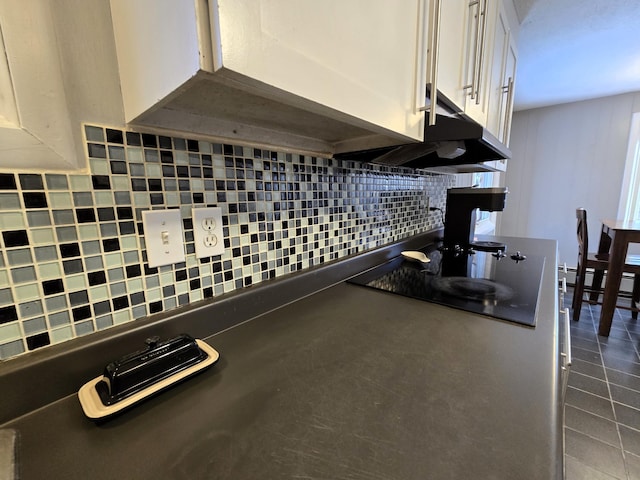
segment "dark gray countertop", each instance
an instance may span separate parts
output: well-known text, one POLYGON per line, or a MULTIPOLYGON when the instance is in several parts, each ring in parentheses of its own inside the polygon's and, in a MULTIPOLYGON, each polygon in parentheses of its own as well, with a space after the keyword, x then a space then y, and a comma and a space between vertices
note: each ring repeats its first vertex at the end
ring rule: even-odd
MULTIPOLYGON (((529 241, 527 252, 547 255, 543 288, 535 329, 345 283, 341 283, 206 339, 221 354, 221 361, 211 369, 100 425, 84 417, 76 396, 70 396, 4 425, 20 432, 21 479, 111 479, 120 478, 313 479, 557 479, 562 466, 557 345, 556 243, 552 241, 529 241)), ((37 379, 33 379, 33 393, 37 394, 37 379)))

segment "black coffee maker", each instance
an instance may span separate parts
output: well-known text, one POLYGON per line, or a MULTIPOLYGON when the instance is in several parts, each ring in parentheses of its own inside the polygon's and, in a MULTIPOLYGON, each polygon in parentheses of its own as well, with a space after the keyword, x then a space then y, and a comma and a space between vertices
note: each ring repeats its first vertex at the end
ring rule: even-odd
POLYGON ((476 210, 487 211, 503 211, 506 203, 506 195, 508 191, 506 187, 477 188, 473 187, 463 187, 461 188, 452 188, 447 191, 446 211, 444 223, 444 246, 448 249, 459 249, 465 252, 471 249, 480 249, 489 250, 493 247, 499 250, 499 244, 495 242, 474 242, 476 219, 476 210))

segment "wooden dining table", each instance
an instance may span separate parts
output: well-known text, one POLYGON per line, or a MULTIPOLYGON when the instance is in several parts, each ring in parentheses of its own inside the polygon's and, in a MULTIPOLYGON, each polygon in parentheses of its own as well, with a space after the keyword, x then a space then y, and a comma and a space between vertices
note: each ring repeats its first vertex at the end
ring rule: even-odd
POLYGON ((630 243, 640 243, 640 221, 628 220, 618 220, 604 219, 599 249, 600 254, 606 248, 609 252, 609 259, 598 330, 598 335, 609 336, 613 317, 615 311, 624 267, 630 243))

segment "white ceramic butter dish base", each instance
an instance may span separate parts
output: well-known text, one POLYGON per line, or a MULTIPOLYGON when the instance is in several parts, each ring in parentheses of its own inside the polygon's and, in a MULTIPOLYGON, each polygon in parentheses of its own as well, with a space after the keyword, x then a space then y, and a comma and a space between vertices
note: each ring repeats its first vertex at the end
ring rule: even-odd
POLYGON ((219 353, 214 349, 202 340, 196 339, 195 341, 200 349, 208 355, 206 359, 196 364, 158 382, 112 405, 104 405, 101 400, 96 389, 96 385, 103 380, 103 376, 98 377, 88 382, 81 387, 78 392, 78 397, 83 410, 87 417, 93 419, 102 419, 119 412, 184 379, 201 371, 214 364, 219 358, 219 353))

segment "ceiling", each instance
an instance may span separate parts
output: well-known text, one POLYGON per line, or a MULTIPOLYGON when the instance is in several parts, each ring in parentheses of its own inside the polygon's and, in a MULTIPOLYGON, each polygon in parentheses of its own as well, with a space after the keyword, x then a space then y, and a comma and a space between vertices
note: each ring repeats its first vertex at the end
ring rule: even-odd
POLYGON ((518 69, 514 103, 514 109, 520 110, 607 96, 634 91, 640 91, 640 0, 512 0, 521 23, 518 44, 518 69))

